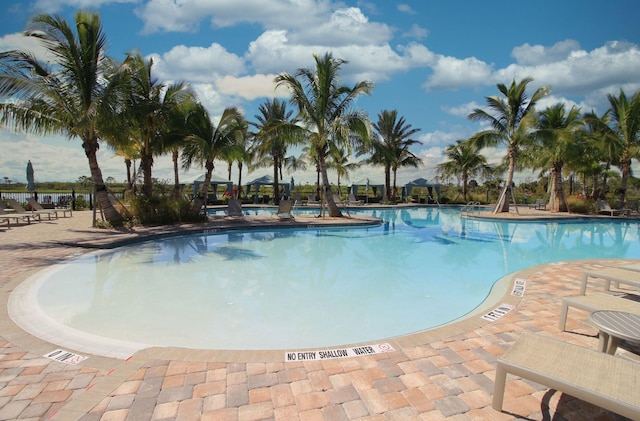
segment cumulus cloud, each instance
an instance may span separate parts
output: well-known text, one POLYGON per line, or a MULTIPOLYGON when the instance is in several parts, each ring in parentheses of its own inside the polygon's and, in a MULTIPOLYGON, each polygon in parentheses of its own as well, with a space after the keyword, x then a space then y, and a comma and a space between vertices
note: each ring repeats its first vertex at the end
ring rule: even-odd
POLYGON ((556 62, 564 60, 574 51, 578 51, 580 47, 578 42, 573 40, 565 40, 560 42, 559 42, 550 47, 546 47, 541 45, 530 45, 527 43, 521 46, 515 47, 512 51, 512 57, 514 57, 519 65, 528 66, 533 65, 537 65, 556 62))
POLYGON ((428 30, 419 26, 420 25, 414 24, 408 30, 402 33, 402 37, 409 38, 423 39, 427 37, 428 35, 428 30))
POLYGON ((219 44, 214 43, 207 47, 189 47, 182 45, 176 46, 162 55, 154 54, 150 56, 154 62, 153 70, 155 75, 162 80, 185 80, 191 82, 210 82, 224 75, 238 75, 245 71, 244 59, 228 51, 219 44))
POLYGON ((534 65, 523 66, 517 63, 495 72, 494 79, 503 82, 509 80, 522 78, 528 76, 534 79, 552 87, 554 93, 566 95, 585 95, 594 90, 601 89, 609 90, 617 88, 626 83, 634 91, 640 88, 640 83, 629 83, 629 81, 637 80, 637 73, 636 69, 640 68, 640 47, 634 44, 618 41, 607 43, 603 46, 590 51, 578 50, 567 51, 565 59, 534 65))
POLYGON ((319 17, 325 14, 330 10, 331 2, 327 0, 293 0, 273 2, 266 2, 262 0, 220 0, 213 2, 209 0, 150 0, 137 9, 136 13, 144 22, 144 32, 149 33, 163 31, 176 31, 187 32, 195 30, 202 20, 209 18, 213 27, 224 27, 243 22, 262 24, 266 29, 281 27, 289 28, 294 25, 304 27, 321 22, 319 17))
POLYGON ((216 81, 216 88, 223 94, 237 96, 247 100, 253 100, 262 97, 270 97, 289 98, 289 92, 283 87, 276 88, 274 81, 276 74, 259 74, 257 75, 240 77, 226 76, 216 81))
POLYGON ((440 56, 433 67, 433 73, 428 79, 423 86, 428 90, 440 90, 449 89, 454 90, 466 87, 482 85, 491 80, 492 72, 492 66, 474 57, 462 59, 451 57, 440 56))
POLYGON ((416 12, 412 9, 410 5, 402 3, 397 5, 397 9, 401 12, 409 14, 415 14, 416 12))

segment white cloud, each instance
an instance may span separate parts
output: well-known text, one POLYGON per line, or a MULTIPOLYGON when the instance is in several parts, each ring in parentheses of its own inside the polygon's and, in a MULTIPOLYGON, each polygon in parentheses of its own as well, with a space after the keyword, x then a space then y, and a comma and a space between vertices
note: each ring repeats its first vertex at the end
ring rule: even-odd
POLYGON ((428 34, 428 30, 419 26, 420 25, 414 24, 413 24, 407 32, 406 30, 403 34, 402 32, 402 37, 421 39, 427 38, 428 34))
POLYGON ((189 47, 182 45, 176 46, 162 55, 154 54, 150 56, 154 62, 152 70, 157 77, 162 80, 185 80, 191 82, 210 82, 225 75, 238 75, 245 71, 245 66, 243 58, 229 52, 219 44, 214 43, 207 47, 189 47))
POLYGON ((397 5, 397 9, 401 12, 409 14, 415 14, 416 12, 412 9, 410 5, 402 3, 397 5))
POLYGON ((580 47, 578 42, 573 40, 566 40, 557 43, 550 47, 546 47, 541 45, 529 45, 528 43, 521 46, 515 47, 512 51, 512 57, 514 57, 519 65, 527 66, 532 65, 537 65, 556 62, 564 60, 574 51, 578 51, 580 47))
POLYGON ((451 57, 440 56, 433 68, 434 73, 430 76, 423 86, 428 90, 439 90, 448 89, 455 90, 464 87, 483 85, 491 80, 492 73, 492 67, 488 64, 474 57, 462 59, 451 57))
POLYGON ((456 107, 442 106, 441 109, 448 114, 465 118, 476 109, 481 107, 474 101, 468 103, 462 104, 456 107))
POLYGON ((226 76, 216 81, 216 86, 221 94, 238 96, 247 100, 253 100, 257 98, 264 97, 271 98, 269 97, 289 98, 289 92, 285 89, 281 87, 277 89, 274 80, 277 75, 273 74, 259 74, 257 75, 240 77, 226 76))
POLYGON ((292 0, 273 2, 266 2, 262 0, 218 0, 214 2, 207 0, 150 0, 136 10, 137 15, 145 22, 143 31, 147 33, 162 31, 175 31, 188 32, 196 30, 200 22, 204 19, 210 18, 213 27, 224 27, 243 22, 258 23, 267 28, 283 27, 288 28, 293 26, 306 27, 314 25, 322 21, 319 17, 324 15, 330 10, 331 2, 326 0, 292 0))

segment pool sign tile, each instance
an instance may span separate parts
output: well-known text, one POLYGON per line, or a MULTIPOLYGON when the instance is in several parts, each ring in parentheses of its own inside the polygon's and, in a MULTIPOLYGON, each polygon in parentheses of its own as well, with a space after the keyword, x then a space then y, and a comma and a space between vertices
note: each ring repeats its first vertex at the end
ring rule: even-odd
POLYGON ((43 356, 50 359, 68 364, 74 365, 79 363, 83 361, 88 358, 88 357, 77 354, 65 350, 57 349, 43 356))
POLYGON ((511 311, 514 307, 513 305, 504 303, 499 306, 493 310, 486 314, 482 316, 482 319, 489 321, 493 321, 497 320, 505 315, 511 311))
POLYGON ((526 282, 527 281, 521 278, 516 278, 515 280, 513 289, 511 293, 512 296, 523 297, 525 292, 526 282))
POLYGON ((361 356, 391 352, 395 350, 390 344, 386 343, 376 344, 361 346, 330 349, 307 351, 289 351, 285 352, 285 362, 302 361, 311 361, 331 359, 361 356))

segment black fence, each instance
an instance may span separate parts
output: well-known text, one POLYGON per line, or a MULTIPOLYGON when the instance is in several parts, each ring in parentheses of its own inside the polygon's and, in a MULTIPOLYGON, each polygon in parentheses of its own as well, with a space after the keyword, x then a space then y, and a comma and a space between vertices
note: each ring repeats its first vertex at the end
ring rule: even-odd
POLYGON ((74 191, 70 192, 48 191, 20 192, 22 191, 0 191, 0 200, 7 198, 12 198, 25 205, 28 198, 35 198, 44 208, 70 208, 75 210, 79 208, 87 208, 92 209, 94 200, 92 191, 74 191))

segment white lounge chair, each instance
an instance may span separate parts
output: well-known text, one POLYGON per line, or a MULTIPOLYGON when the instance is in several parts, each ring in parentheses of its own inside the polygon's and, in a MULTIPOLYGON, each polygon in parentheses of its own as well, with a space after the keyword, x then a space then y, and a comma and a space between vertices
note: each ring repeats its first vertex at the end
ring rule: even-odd
POLYGON ((244 217, 244 212, 243 214, 241 203, 239 200, 235 199, 229 199, 228 202, 228 207, 226 213, 227 217, 244 217))
POLYGON ((354 205, 358 206, 363 204, 364 203, 362 200, 358 200, 355 196, 354 194, 349 194, 348 197, 348 201, 349 205, 354 205))
MULTIPOLYGON (((30 212, 25 210, 17 200, 10 198, 5 199, 8 206, 13 209, 16 215, 29 215, 35 217, 40 222, 42 213, 35 211, 30 212)), ((43 213, 48 216, 48 219, 51 219, 51 214, 47 213, 43 213)))
POLYGON ((309 194, 308 197, 307 204, 310 205, 320 205, 321 203, 320 201, 316 200, 315 195, 316 194, 309 194))
POLYGON ((606 293, 594 293, 594 294, 563 297, 559 323, 559 330, 565 331, 569 307, 573 307, 590 312, 601 310, 605 310, 622 311, 631 313, 640 314, 640 302, 606 293))
POLYGON ((8 213, 4 210, 4 206, 0 200, 0 220, 7 221, 8 228, 10 228, 11 224, 10 220, 14 220, 17 225, 21 222, 29 224, 31 223, 31 216, 27 214, 8 213))
POLYGON ((605 290, 610 290, 611 282, 615 282, 617 287, 621 283, 633 286, 637 288, 640 287, 640 271, 624 269, 620 267, 604 267, 604 268, 593 270, 584 270, 580 292, 581 296, 586 293, 587 283, 589 277, 597 278, 605 280, 605 290))
POLYGON ((276 216, 281 220, 293 220, 294 218, 291 212, 292 210, 292 204, 291 200, 280 200, 278 209, 276 213, 276 216))
POLYGON ((600 214, 608 214, 611 216, 617 216, 622 215, 629 216, 631 210, 627 209, 612 209, 607 201, 600 199, 597 200, 598 212, 600 214))
POLYGON ((58 212, 62 212, 62 214, 65 218, 67 216, 67 212, 71 217, 72 215, 72 209, 46 209, 41 206, 34 198, 28 198, 27 201, 29 205, 30 205, 32 210, 42 213, 49 212, 53 212, 56 218, 58 218, 59 217, 58 212))
POLYGON ((516 375, 559 391, 631 419, 640 419, 640 400, 637 395, 640 388, 640 371, 638 363, 625 359, 557 340, 527 333, 517 340, 506 353, 497 360, 492 407, 496 410, 502 411, 503 401, 507 374, 516 375))

